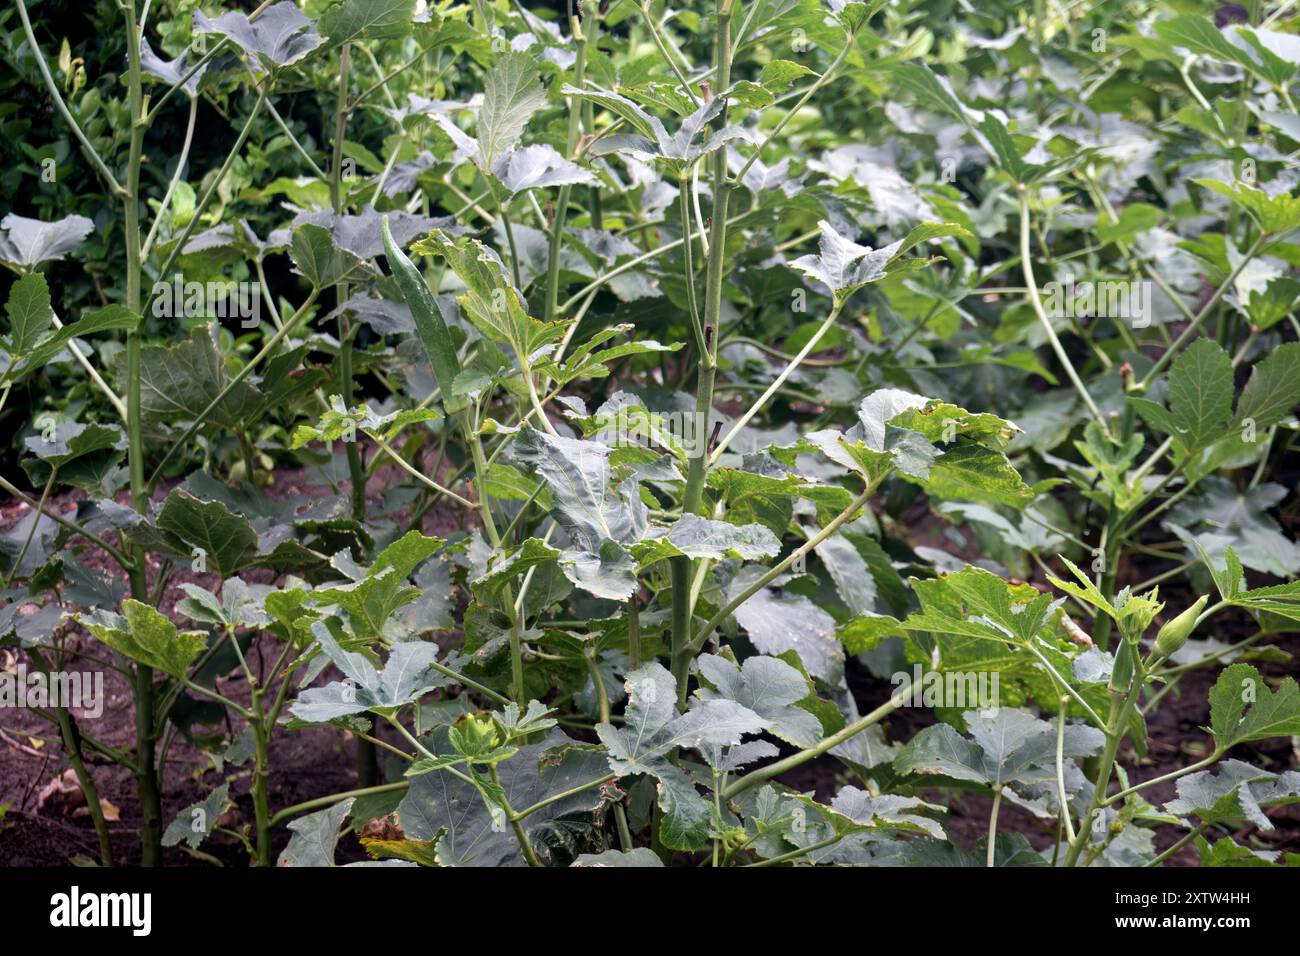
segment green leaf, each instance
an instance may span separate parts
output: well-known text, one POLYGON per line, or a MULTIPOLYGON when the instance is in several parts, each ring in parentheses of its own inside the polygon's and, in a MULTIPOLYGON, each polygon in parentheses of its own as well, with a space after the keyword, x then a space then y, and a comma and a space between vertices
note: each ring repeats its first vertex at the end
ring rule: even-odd
POLYGON ((305 223, 294 230, 290 246, 290 256, 298 272, 317 290, 327 289, 341 282, 350 280, 367 270, 365 261, 352 252, 337 244, 330 230, 316 223, 305 223))
POLYGON ((1291 414, 1300 400, 1300 343, 1290 342, 1273 349, 1266 357, 1254 366, 1251 376, 1240 396, 1233 428, 1239 428, 1247 422, 1252 422, 1255 430, 1259 432, 1281 421, 1291 414))
POLYGON ((783 59, 774 59, 764 65, 760 73, 759 82, 765 89, 774 94, 782 93, 796 80, 803 76, 813 75, 814 71, 804 65, 783 59))
POLYGON ((1225 547, 1225 569, 1219 569, 1201 545, 1194 538, 1192 542, 1212 576, 1223 600, 1232 601, 1241 592, 1245 585, 1244 571, 1238 556, 1230 546, 1225 547))
MULTIPOLYGON (((164 422, 194 422, 220 394, 229 382, 225 361, 213 342, 214 330, 210 325, 193 329, 189 337, 173 346, 155 345, 147 346, 141 350, 141 404, 145 417, 164 422)), ((232 430, 257 401, 257 391, 247 380, 231 390, 210 413, 206 421, 209 426, 232 430)))
POLYGON ((934 579, 913 581, 913 588, 922 606, 922 610, 909 616, 903 623, 907 629, 994 639, 1022 645, 1035 641, 1047 623, 1052 604, 1051 595, 1039 592, 1030 585, 1010 583, 980 567, 968 566, 959 571, 934 579))
POLYGON ((1157 35, 1174 45, 1182 47, 1193 53, 1210 57, 1224 62, 1237 64, 1254 70, 1256 63, 1246 50, 1235 45, 1206 16, 1189 14, 1159 21, 1154 25, 1157 35))
POLYGON ((887 424, 917 432, 933 443, 949 443, 959 438, 967 438, 981 445, 1000 449, 1022 431, 1014 423, 988 413, 973 413, 953 404, 926 399, 921 406, 910 400, 900 403, 901 410, 887 418, 887 424))
POLYGON ((1249 296, 1247 307, 1251 322, 1261 330, 1266 330, 1279 322, 1292 313, 1300 296, 1300 281, 1285 276, 1271 280, 1264 290, 1252 289, 1249 296))
POLYGON ((1097 233, 1098 239, 1105 243, 1120 242, 1129 242, 1141 233, 1158 226, 1162 214, 1159 208, 1146 203, 1129 203, 1119 211, 1118 219, 1110 223, 1098 226, 1097 233))
POLYGON ((405 36, 410 33, 415 4, 413 0, 344 0, 327 10, 320 18, 319 27, 324 36, 328 38, 327 50, 361 38, 396 38, 405 36))
POLYGON ((316 440, 331 442, 340 440, 355 441, 358 431, 390 442, 408 426, 440 419, 442 414, 432 409, 400 409, 384 415, 376 415, 364 403, 349 409, 344 408, 341 396, 331 395, 329 407, 321 416, 316 426, 300 425, 295 429, 290 447, 296 449, 316 440))
POLYGON ((688 850, 702 847, 707 837, 711 812, 709 803, 697 792, 690 778, 667 758, 677 748, 729 747, 740 743, 743 736, 759 732, 764 726, 764 718, 731 700, 700 701, 684 714, 676 713, 676 682, 663 666, 654 661, 626 674, 626 687, 629 698, 622 727, 601 723, 595 729, 608 750, 609 768, 621 776, 645 774, 658 780, 659 805, 663 812, 662 839, 670 848, 688 850))
POLYGON ((594 854, 582 854, 570 865, 575 868, 638 867, 662 868, 664 864, 650 848, 638 847, 627 851, 612 849, 594 854))
POLYGON ((786 742, 801 748, 812 747, 822 738, 821 722, 811 713, 796 705, 810 694, 809 682, 797 669, 774 657, 762 656, 749 657, 740 667, 719 655, 703 655, 697 659, 701 675, 711 686, 703 686, 695 692, 701 700, 731 700, 759 715, 766 722, 765 729, 786 742))
POLYGON ((521 574, 534 567, 559 558, 561 553, 560 549, 552 547, 537 537, 530 537, 516 548, 495 551, 490 558, 484 571, 470 583, 480 601, 485 602, 493 601, 521 574))
POLYGON ((1060 554, 1058 557, 1078 580, 1078 584, 1062 580, 1049 575, 1048 579, 1053 586, 1072 595, 1104 612, 1117 622, 1120 617, 1112 602, 1107 599, 1088 576, 1072 562, 1060 554))
POLYGON ((973 112, 960 102, 947 78, 938 76, 926 65, 919 63, 904 63, 892 68, 892 75, 899 87, 908 92, 923 106, 929 109, 948 114, 963 122, 968 122, 973 112))
POLYGON ((56 425, 48 442, 44 434, 25 438, 24 445, 37 458, 24 460, 23 467, 33 482, 42 485, 49 479, 52 469, 57 467, 59 481, 93 493, 99 488, 104 477, 121 459, 127 447, 126 437, 119 427, 83 423, 61 422, 56 425))
POLYGON ((1198 836, 1195 841, 1202 867, 1271 867, 1277 854, 1268 851, 1252 850, 1235 842, 1231 838, 1225 837, 1216 841, 1212 846, 1204 837, 1198 836))
POLYGON ((1225 760, 1214 768, 1179 778, 1176 783, 1177 797, 1163 806, 1166 811, 1181 817, 1196 815, 1202 822, 1229 826, 1234 829, 1250 824, 1265 832, 1275 830, 1274 824, 1261 808, 1300 803, 1300 772, 1291 771, 1280 775, 1264 771, 1241 761, 1225 760))
POLYGON ((4 367, 0 374, 0 384, 11 384, 48 363, 76 337, 107 331, 134 329, 139 321, 137 314, 119 305, 112 305, 87 313, 78 321, 66 324, 60 329, 52 330, 54 318, 48 287, 44 275, 32 272, 17 279, 10 288, 6 304, 9 326, 8 334, 0 339, 0 347, 6 355, 4 367))
POLYGON ((418 565, 441 547, 443 542, 436 538, 427 537, 416 531, 411 531, 386 547, 375 559, 373 564, 361 572, 360 576, 348 583, 318 588, 313 592, 313 599, 318 606, 335 605, 347 613, 358 638, 367 641, 383 638, 385 624, 395 610, 419 597, 419 589, 408 583, 408 578, 418 565))
MULTIPOLYGON (((1054 724, 1040 719, 1025 711, 1003 707, 988 715, 980 711, 968 711, 963 716, 969 731, 969 739, 964 738, 949 724, 937 724, 922 730, 898 754, 893 765, 898 773, 934 775, 991 785, 1047 783, 1056 779, 1056 728, 1054 724)), ((1065 729, 1064 757, 1088 757, 1099 753, 1106 740, 1102 732, 1086 724, 1069 724, 1065 729)))
MULTIPOLYGON (((549 838, 561 820, 591 829, 595 813, 607 799, 599 786, 564 795, 607 774, 603 755, 595 748, 579 745, 555 729, 539 742, 520 747, 515 755, 496 764, 503 797, 518 811, 550 798, 561 797, 523 819, 522 825, 545 863, 567 864, 549 838)), ((490 867, 526 865, 518 840, 499 806, 487 803, 483 790, 444 771, 414 776, 397 812, 400 825, 407 838, 429 840, 444 832, 436 853, 440 865, 490 867)))
POLYGON ((954 447, 936 460, 923 484, 927 492, 935 498, 997 503, 1020 509, 1036 496, 1003 454, 988 448, 972 445, 954 447))
POLYGON ((189 667, 205 649, 208 635, 202 631, 179 632, 173 623, 154 608, 128 598, 123 604, 123 617, 100 609, 80 618, 92 634, 103 643, 132 660, 180 679, 185 679, 189 667))
POLYGON ((546 188, 560 185, 591 184, 597 182, 593 173, 565 159, 552 146, 541 144, 510 150, 501 156, 492 167, 493 174, 506 188, 513 197, 530 189, 546 188))
POLYGON ((464 237, 454 239, 436 230, 415 248, 444 256, 448 265, 467 288, 459 300, 465 315, 483 335, 495 343, 512 346, 522 369, 526 367, 538 349, 563 337, 567 323, 559 321, 545 322, 530 317, 519 291, 514 288, 500 259, 493 250, 477 240, 464 237))
POLYGON ((1259 62, 1253 71, 1275 88, 1285 87, 1293 80, 1300 62, 1294 35, 1261 28, 1248 29, 1244 26, 1237 26, 1237 36, 1244 39, 1259 62))
POLYGON ((653 561, 683 555, 693 558, 756 560, 776 555, 780 549, 780 541, 769 529, 760 524, 738 525, 689 513, 683 515, 667 528, 655 527, 649 529, 645 542, 633 549, 643 568, 653 561))
POLYGON ((16 268, 27 270, 43 262, 62 259, 65 254, 78 248, 95 227, 93 221, 83 216, 73 214, 53 222, 46 222, 9 213, 0 222, 0 260, 16 268))
POLYGON ((598 597, 610 600, 623 601, 632 596, 638 588, 637 571, 637 562, 626 548, 616 541, 608 540, 601 543, 595 551, 568 549, 562 552, 558 559, 559 567, 571 582, 598 597))
POLYGON ((790 263, 791 267, 826 286, 838 301, 866 285, 884 278, 886 267, 902 252, 904 239, 874 251, 870 246, 862 246, 841 235, 829 222, 822 220, 819 224, 821 236, 818 254, 802 256, 790 263))
MULTIPOLYGON (((835 619, 806 595, 782 591, 779 580, 761 589, 735 610, 734 616, 756 648, 763 653, 776 656, 791 650, 796 653, 809 674, 828 684, 837 685, 843 677, 844 660, 843 649, 835 633, 835 619)), ((727 589, 728 599, 733 599, 746 590, 766 571, 760 565, 750 565, 741 569, 727 589)))
POLYGON ((510 53, 500 58, 487 73, 484 83, 484 97, 478 120, 479 162, 481 169, 490 170, 505 153, 516 143, 533 114, 545 104, 546 98, 540 83, 538 71, 532 57, 524 53, 510 53))
POLYGON ((192 804, 179 812, 175 818, 168 826, 162 837, 162 845, 167 847, 176 846, 183 842, 195 850, 212 832, 220 818, 230 804, 228 797, 229 787, 226 782, 214 789, 204 800, 192 804))
POLYGON ((298 62, 326 41, 316 31, 315 23, 300 12, 293 0, 282 0, 264 10, 256 21, 251 22, 247 16, 234 12, 225 13, 212 21, 199 9, 194 10, 192 32, 196 34, 217 34, 228 38, 251 59, 256 66, 280 68, 298 62))
POLYGON ((391 712, 448 683, 449 679, 430 668, 438 656, 438 645, 418 640, 401 642, 393 645, 384 668, 378 672, 364 654, 344 650, 334 638, 325 624, 318 621, 311 625, 311 631, 323 653, 352 683, 333 682, 323 687, 304 689, 289 710, 298 719, 307 722, 326 722, 351 714, 372 710, 382 713, 391 712))
POLYGON ((1218 752, 1223 752, 1239 743, 1300 734, 1300 688, 1292 677, 1284 678, 1275 692, 1269 690, 1258 670, 1251 665, 1238 663, 1225 668, 1210 691, 1211 728, 1218 752))
POLYGON ((31 351, 52 326, 54 316, 48 286, 44 275, 40 273, 31 273, 16 280, 10 288, 6 304, 6 311, 9 321, 9 329, 5 341, 5 349, 14 360, 31 351))
POLYGON ((226 578, 254 561, 257 553, 258 537, 247 518, 233 513, 223 502, 202 500, 182 489, 175 489, 168 496, 156 520, 157 528, 201 552, 196 557, 205 562, 207 568, 226 578))
POLYGON ((1241 183, 1228 184, 1210 179, 1193 179, 1194 182, 1226 197, 1246 211, 1265 234, 1278 235, 1300 226, 1300 198, 1285 193, 1272 197, 1259 188, 1241 183))
POLYGON ((333 867, 336 847, 342 826, 353 806, 354 798, 347 798, 322 810, 299 817, 288 824, 291 836, 288 844, 277 859, 277 867, 333 867))
POLYGON ((610 541, 629 546, 642 538, 648 526, 648 512, 637 491, 637 481, 633 476, 611 489, 610 447, 598 442, 553 436, 532 428, 525 428, 516 437, 512 451, 515 461, 543 479, 550 490, 554 501, 553 515, 580 550, 592 554, 598 553, 603 542, 610 541))
POLYGON ((992 112, 986 112, 978 128, 987 139, 1000 165, 1017 183, 1024 184, 1033 180, 1042 167, 1025 163, 1018 148, 1006 127, 992 112))
POLYGON ((1170 416, 1176 435, 1189 451, 1199 450, 1217 439, 1226 428, 1232 413, 1233 379, 1231 360, 1226 351, 1211 338, 1199 338, 1173 362, 1169 377, 1168 394, 1170 416))

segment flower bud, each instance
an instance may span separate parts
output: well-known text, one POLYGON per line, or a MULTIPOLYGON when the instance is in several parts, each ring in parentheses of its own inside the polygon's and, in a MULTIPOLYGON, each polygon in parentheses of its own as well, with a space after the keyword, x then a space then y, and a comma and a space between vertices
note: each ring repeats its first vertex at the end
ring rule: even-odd
POLYGON ((1165 623, 1158 632, 1155 641, 1155 652, 1163 658, 1169 658, 1181 648, 1194 628, 1201 612, 1208 601, 1208 596, 1201 596, 1198 600, 1173 619, 1165 623))

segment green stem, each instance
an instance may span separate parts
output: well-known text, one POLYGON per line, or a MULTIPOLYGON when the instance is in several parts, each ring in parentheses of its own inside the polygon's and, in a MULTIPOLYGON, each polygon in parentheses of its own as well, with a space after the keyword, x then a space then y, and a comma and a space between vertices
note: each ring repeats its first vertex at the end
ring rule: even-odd
POLYGON ((372 433, 370 437, 375 441, 379 448, 401 468, 416 479, 441 495, 448 497, 467 507, 474 509, 478 508, 477 504, 446 488, 416 469, 409 463, 380 436, 372 433))
POLYGON ((1101 802, 1101 806, 1107 806, 1118 801, 1131 794, 1155 785, 1172 781, 1192 773, 1205 769, 1217 761, 1222 755, 1222 751, 1216 749, 1210 755, 1194 764, 1149 780, 1128 787, 1105 799, 1101 802))
POLYGON ((1067 708, 1069 697, 1062 695, 1059 701, 1056 750, 1057 794, 1061 818, 1068 843, 1073 843, 1076 836, 1070 814, 1069 802, 1065 782, 1064 759, 1064 736, 1067 708))
POLYGON ((33 512, 31 526, 15 559, 5 582, 5 588, 11 587, 25 558, 40 522, 41 514, 45 512, 46 503, 57 476, 57 466, 52 466, 50 474, 43 488, 41 496, 33 512))
POLYGON ((1212 824, 1203 821, 1167 849, 1146 863, 1143 867, 1157 867, 1173 856, 1208 830, 1212 824))
POLYGON ((830 837, 804 848, 795 849, 786 853, 750 864, 746 864, 745 868, 774 866, 800 858, 821 849, 832 846, 843 838, 842 834, 835 834, 830 837))
POLYGON ((255 741, 255 761, 251 789, 254 804, 257 858, 259 866, 268 867, 272 866, 271 820, 268 791, 269 769, 269 745, 270 729, 265 723, 260 710, 260 695, 254 691, 253 707, 258 713, 257 718, 252 724, 255 741))
MULTIPOLYGON (((146 118, 143 109, 140 33, 135 22, 135 0, 127 0, 124 7, 128 44, 128 113, 131 125, 127 177, 123 198, 124 219, 123 230, 126 259, 126 308, 141 315, 141 285, 142 273, 139 186, 146 118)), ((161 799, 156 763, 153 669, 137 664, 134 689, 136 717, 137 778, 142 818, 140 832, 143 866, 161 865, 161 799)), ((145 457, 141 389, 141 335, 138 327, 127 334, 127 406, 128 460, 132 506, 143 515, 148 506, 148 490, 144 478, 145 457)), ((129 572, 132 597, 147 601, 147 579, 143 561, 136 561, 129 572)))
POLYGON ((889 700, 836 733, 825 738, 817 744, 774 763, 753 771, 727 785, 723 792, 723 799, 729 799, 753 787, 799 766, 831 750, 872 726, 899 708, 911 696, 912 686, 910 682, 896 690, 889 700))
POLYGON ((1105 434, 1109 434, 1108 424, 1074 367, 1045 312, 1033 271, 1030 244, 1030 221, 1028 188, 1020 184, 1020 259, 1030 302, 1052 348, 1073 386, 1080 396, 1089 412, 1098 423, 1105 434))
MULTIPOLYGON (((54 707, 54 712, 68 761, 74 772, 86 800, 87 809, 92 820, 99 844, 101 865, 107 867, 113 866, 110 835, 94 781, 84 762, 79 732, 74 719, 65 706, 54 707)), ((34 647, 29 652, 36 664, 48 677, 51 671, 43 655, 34 647)))
POLYGON ((1000 807, 1003 790, 1002 785, 994 785, 994 797, 990 814, 990 820, 988 829, 986 866, 990 868, 994 867, 996 862, 995 850, 996 846, 996 837, 1000 807))
POLYGON ((1107 804, 1106 795, 1119 746, 1126 732, 1131 708, 1139 690, 1144 685, 1146 675, 1141 661, 1137 660, 1134 665, 1134 672, 1127 690, 1122 698, 1113 699, 1105 731, 1106 739, 1094 783, 1094 792, 1088 811, 1083 815, 1075 840, 1071 842, 1064 863, 1065 867, 1073 867, 1090 839, 1094 816, 1107 804))
POLYGON ((393 792, 409 788, 410 780, 370 787, 354 789, 314 799, 282 809, 270 818, 269 825, 273 827, 290 818, 316 810, 331 806, 347 799, 393 792))
POLYGON ((610 773, 548 797, 533 804, 521 811, 512 811, 512 816, 517 820, 521 820, 546 807, 597 786, 603 785, 616 779, 618 775, 610 773))
POLYGON ((489 769, 490 776, 500 795, 499 802, 514 833, 527 863, 531 867, 540 867, 541 865, 529 838, 522 824, 523 816, 515 812, 511 807, 500 781, 499 773, 495 765, 491 765, 489 769))
MULTIPOLYGON (((548 254, 548 264, 544 319, 549 322, 555 319, 557 310, 561 250, 571 186, 567 184, 560 186, 553 214, 548 254)), ((578 18, 570 16, 570 28, 576 47, 574 69, 574 87, 580 90, 585 86, 586 39, 578 18)), ((577 151, 581 121, 581 106, 571 98, 569 102, 569 116, 566 139, 566 159, 573 160, 577 151)))
MULTIPOLYGON (((695 413, 695 443, 692 449, 682 501, 682 514, 698 513, 701 507, 709 462, 708 444, 716 369, 716 354, 723 282, 726 269, 726 246, 729 193, 726 150, 718 150, 711 156, 713 197, 711 233, 709 243, 702 336, 698 356, 695 413)), ((693 565, 690 557, 674 557, 670 564, 672 584, 672 671, 677 682, 678 708, 684 710, 688 687, 688 676, 691 657, 690 634, 692 615, 690 592, 693 565)), ((719 96, 730 87, 731 63, 731 18, 734 0, 720 0, 716 16, 714 56, 715 64, 714 88, 719 96)), ((726 125, 727 113, 725 106, 713 123, 714 129, 721 129, 726 125)), ((683 222, 683 237, 688 235, 689 222, 683 222)))
POLYGON ((715 628, 747 600, 773 580, 786 572, 794 563, 807 555, 819 544, 834 534, 862 508, 867 505, 883 477, 873 482, 845 509, 823 528, 781 562, 759 578, 721 609, 698 631, 688 646, 690 653, 699 653, 715 628))
POLYGON ((119 565, 124 570, 129 571, 134 563, 126 554, 96 534, 68 519, 62 517, 51 510, 41 509, 37 501, 24 493, 2 476, 0 476, 0 490, 27 504, 34 509, 39 510, 62 527, 84 537, 108 553, 119 565))
POLYGON ((1186 343, 1195 333, 1204 320, 1214 308, 1224 293, 1235 281, 1242 271, 1262 249, 1268 237, 1267 234, 1261 232, 1242 258, 1197 313, 1194 318, 1168 349, 1164 352, 1134 389, 1139 394, 1144 393, 1154 379, 1172 359, 1176 357, 1186 343))
POLYGON ((670 53, 661 32, 660 26, 656 21, 651 10, 650 0, 642 0, 641 9, 653 41, 660 53, 663 60, 667 62, 679 81, 682 89, 693 105, 698 108, 699 100, 688 79, 675 59, 670 53))
MULTIPOLYGON (((480 517, 489 542, 493 548, 499 548, 502 542, 492 514, 490 500, 487 490, 487 475, 489 466, 470 411, 466 409, 458 415, 458 424, 470 448, 475 474, 474 483, 480 517)), ((522 640, 520 614, 515 612, 513 590, 507 587, 502 596, 501 606, 511 618, 509 637, 513 699, 522 705, 526 699, 526 695, 523 675, 522 640)))
POLYGON ((732 426, 730 430, 721 438, 710 457, 710 463, 716 462, 718 458, 750 420, 761 411, 771 397, 777 392, 792 373, 800 366, 837 319, 843 306, 843 301, 837 298, 830 313, 805 344, 798 354, 792 357, 786 366, 773 381, 766 390, 732 426))

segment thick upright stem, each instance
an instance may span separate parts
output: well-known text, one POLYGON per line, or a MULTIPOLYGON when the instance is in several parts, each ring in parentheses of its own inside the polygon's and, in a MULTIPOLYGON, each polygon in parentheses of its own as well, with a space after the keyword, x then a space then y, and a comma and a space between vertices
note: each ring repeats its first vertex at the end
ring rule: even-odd
MULTIPOLYGON (((544 319, 549 322, 555 319, 557 310, 561 249, 563 240, 563 232, 571 189, 570 184, 560 186, 551 224, 544 319)), ((576 48, 574 68, 574 86, 579 89, 583 88, 585 76, 586 40, 581 24, 576 17, 570 17, 570 25, 576 48)), ((575 157, 581 126, 581 104, 570 100, 570 111, 566 139, 566 158, 572 161, 575 157)))
MULTIPOLYGON (((123 196, 126 294, 125 305, 137 313, 141 310, 141 240, 139 210, 139 187, 143 140, 146 124, 143 105, 140 34, 136 21, 134 0, 128 0, 125 9, 128 44, 128 110, 131 126, 125 192, 123 196)), ((137 664, 134 682, 136 717, 137 781, 141 805, 141 839, 142 863, 147 867, 161 864, 161 802, 156 768, 153 669, 137 664)), ((141 379, 141 335, 138 328, 127 334, 127 424, 129 479, 133 507, 143 514, 148 504, 142 425, 141 379)), ((148 601, 148 586, 144 562, 136 560, 129 573, 132 596, 139 601, 148 601)))
MULTIPOLYGON (((682 514, 698 513, 702 502, 709 461, 709 435, 716 368, 716 356, 722 289, 726 267, 727 216, 729 197, 726 151, 719 149, 711 156, 713 200, 703 322, 703 340, 698 360, 694 436, 682 504, 682 514)), ((679 706, 684 706, 691 653, 690 644, 692 563, 690 557, 671 558, 673 608, 672 619, 672 670, 677 682, 679 706)), ((729 88, 731 71, 731 19, 734 0, 720 0, 715 27, 715 89, 719 94, 729 88)), ((725 106, 714 122, 715 129, 724 128, 727 118, 725 106)), ((689 230, 689 224, 683 222, 683 230, 689 230)))
MULTIPOLYGON (((495 548, 501 546, 501 539, 492 514, 486 479, 489 465, 470 413, 466 410, 457 417, 463 435, 470 447, 475 473, 474 486, 479 505, 480 517, 490 544, 495 548)), ((501 606, 511 617, 512 621, 509 635, 512 681, 512 698, 522 705, 526 700, 523 673, 521 621, 522 611, 514 608, 514 597, 512 588, 507 588, 502 595, 501 606)))
POLYGON ((1145 673, 1140 661, 1135 667, 1134 675, 1127 691, 1122 698, 1113 698, 1106 729, 1106 742, 1098 764, 1098 768, 1094 783, 1094 793, 1088 810, 1081 820, 1076 838, 1071 843, 1063 865, 1069 867, 1074 866, 1090 838, 1095 814, 1100 812, 1107 802, 1106 792, 1109 785, 1119 747, 1125 734, 1131 709, 1139 689, 1145 684, 1145 673))
MULTIPOLYGON (((342 178, 343 149, 348 115, 347 108, 347 93, 350 62, 350 44, 343 44, 340 51, 337 98, 334 116, 333 142, 330 172, 330 188, 332 208, 336 216, 344 213, 345 201, 342 178)), ((339 370, 340 390, 345 406, 352 407, 354 392, 352 343, 352 331, 346 310, 342 308, 348 297, 348 285, 340 282, 336 287, 336 302, 338 306, 339 370)), ((351 484, 351 496, 353 519, 359 523, 364 521, 366 512, 365 491, 365 477, 359 448, 355 442, 347 442, 346 453, 351 484)))
MULTIPOLYGON (((108 867, 113 866, 111 842, 106 820, 99 799, 96 785, 84 762, 80 736, 73 717, 66 707, 60 706, 53 709, 68 761, 73 770, 86 800, 87 808, 95 829, 99 843, 101 865, 108 867)), ((31 648, 30 653, 37 666, 48 675, 52 673, 39 649, 31 648)))
POLYGON ((1030 221, 1028 187, 1020 184, 1020 258, 1029 298, 1034 311, 1042 326, 1052 348, 1073 386, 1089 412, 1105 433, 1109 434, 1108 422, 1097 406, 1085 384, 1081 380, 1058 337, 1043 307, 1033 270, 1029 239, 1030 233, 1030 221))
POLYGON ((251 790, 254 804, 256 835, 256 849, 259 866, 268 867, 272 866, 271 823, 268 788, 269 770, 269 738, 271 728, 266 725, 262 716, 260 700, 254 699, 253 706, 259 715, 253 726, 255 741, 255 762, 251 790))
POLYGON ((107 867, 113 866, 111 842, 107 825, 94 781, 84 763, 76 730, 71 715, 65 707, 58 707, 55 711, 68 760, 82 789, 97 836, 100 849, 101 865, 107 867))

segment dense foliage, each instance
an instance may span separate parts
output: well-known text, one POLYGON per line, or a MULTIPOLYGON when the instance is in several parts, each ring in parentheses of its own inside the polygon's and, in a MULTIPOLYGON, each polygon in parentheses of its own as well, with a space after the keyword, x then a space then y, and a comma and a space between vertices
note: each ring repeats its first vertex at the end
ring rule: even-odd
POLYGON ((0 14, 7 65, 0 258, 9 269, 0 377, 11 468, 0 488, 28 506, 0 541, 0 638, 42 673, 104 667, 131 680, 135 746, 109 747, 66 705, 43 707, 85 796, 105 864, 113 853, 89 755, 130 767, 138 786, 142 862, 232 832, 261 865, 289 865, 333 865, 339 833, 387 818, 362 841, 373 860, 402 865, 1144 865, 1188 851, 1207 864, 1284 864, 1284 855, 1233 838, 1245 824, 1271 831, 1269 809, 1300 801, 1300 773, 1248 760, 1250 743, 1300 734, 1300 687, 1275 673, 1300 618, 1294 409, 1300 400, 1296 74, 1300 56, 1289 4, 1144 3, 1118 5, 816 0, 608 1, 559 16, 503 0, 278 0, 239 12, 178 0, 77 5, 95 40, 69 44, 66 7, 20 0, 0 14), (273 739, 327 724, 356 748, 357 789, 286 807, 272 805, 273 739), (1171 773, 1147 771, 1148 719, 1203 670, 1214 672, 1207 728, 1171 773), (160 768, 177 738, 209 753, 208 798, 164 817, 160 768), (972 847, 949 839, 946 803, 991 797, 987 836, 972 847), (1004 803, 1046 822, 1047 842, 997 829, 1004 803), (936 717, 908 741, 885 736, 885 719, 918 705, 936 717), (1150 804, 1148 787, 1173 782, 1175 798, 1150 804))

